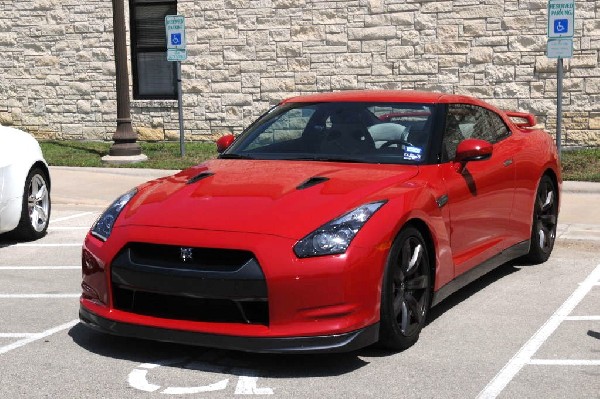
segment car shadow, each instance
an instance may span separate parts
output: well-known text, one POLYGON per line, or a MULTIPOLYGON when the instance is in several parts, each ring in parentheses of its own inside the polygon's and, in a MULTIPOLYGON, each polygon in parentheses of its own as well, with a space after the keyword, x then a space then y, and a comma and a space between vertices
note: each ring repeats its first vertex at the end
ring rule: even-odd
POLYGON ((277 354, 251 353, 229 350, 199 347, 109 335, 93 331, 80 323, 69 330, 69 335, 77 345, 90 352, 104 357, 141 363, 152 363, 172 367, 202 371, 220 372, 225 375, 242 375, 249 370, 257 376, 273 378, 306 378, 338 376, 354 372, 370 363, 360 358, 370 349, 365 349, 350 353, 300 354, 277 354))
MULTIPOLYGON (((223 369, 225 374, 234 375, 237 369, 250 369, 265 377, 274 378, 308 378, 337 376, 353 372, 370 364, 362 358, 392 356, 399 353, 374 345, 349 353, 297 354, 275 354, 255 353, 200 347, 117 336, 97 332, 79 324, 69 330, 69 335, 76 344, 90 352, 105 357, 143 363, 156 363, 167 362, 170 367, 179 367, 183 369, 210 370, 223 369)), ((516 259, 500 266, 459 290, 431 309, 427 319, 426 326, 432 323, 443 314, 490 285, 513 273, 518 272, 520 267, 526 266, 516 259)))
POLYGON ((517 260, 513 260, 502 265, 489 272, 452 294, 437 305, 430 309, 427 319, 426 326, 432 323, 443 314, 461 303, 488 286, 511 274, 519 271, 518 266, 523 266, 523 263, 517 260))
POLYGON ((0 248, 9 247, 14 245, 18 243, 18 241, 14 238, 12 233, 10 232, 6 233, 0 234, 0 248))

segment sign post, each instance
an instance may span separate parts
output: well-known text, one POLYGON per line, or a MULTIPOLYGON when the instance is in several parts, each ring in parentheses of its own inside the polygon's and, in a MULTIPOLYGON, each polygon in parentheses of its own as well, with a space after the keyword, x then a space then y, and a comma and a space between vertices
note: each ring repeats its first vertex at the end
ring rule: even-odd
POLYGON ((178 102, 180 141, 180 149, 181 157, 185 156, 184 133, 182 95, 181 70, 181 61, 185 61, 187 58, 185 31, 185 17, 180 15, 167 15, 165 18, 165 22, 167 46, 167 61, 171 61, 176 62, 178 102))
POLYGON ((548 31, 547 58, 557 58, 557 113, 556 136, 556 143, 559 155, 561 155, 562 106, 563 76, 563 58, 571 58, 573 54, 573 45, 575 4, 573 0, 549 0, 548 5, 548 31))

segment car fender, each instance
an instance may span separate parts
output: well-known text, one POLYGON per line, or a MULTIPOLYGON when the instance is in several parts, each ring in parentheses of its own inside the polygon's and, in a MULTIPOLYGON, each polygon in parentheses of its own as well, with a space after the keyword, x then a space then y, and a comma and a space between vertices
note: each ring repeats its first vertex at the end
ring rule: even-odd
MULTIPOLYGON (((438 206, 435 193, 428 185, 424 184, 404 190, 391 198, 365 225, 362 231, 357 235, 355 244, 386 251, 386 261, 394 240, 404 226, 410 223, 426 228, 431 240, 430 256, 435 263, 434 282, 434 290, 454 279, 454 267, 450 250, 449 233, 449 213, 447 208, 438 206)), ((374 265, 381 277, 380 285, 382 281, 385 264, 374 265)))

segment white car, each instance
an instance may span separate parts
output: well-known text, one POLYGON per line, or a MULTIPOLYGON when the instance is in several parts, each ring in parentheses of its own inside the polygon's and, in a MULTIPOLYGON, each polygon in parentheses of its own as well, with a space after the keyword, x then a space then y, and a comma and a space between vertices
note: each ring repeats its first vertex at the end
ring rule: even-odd
POLYGON ((27 133, 11 127, 0 126, 0 233, 13 232, 15 237, 26 240, 32 240, 37 239, 45 235, 48 227, 51 209, 50 190, 50 176, 48 166, 43 156, 40 146, 34 137, 27 133))

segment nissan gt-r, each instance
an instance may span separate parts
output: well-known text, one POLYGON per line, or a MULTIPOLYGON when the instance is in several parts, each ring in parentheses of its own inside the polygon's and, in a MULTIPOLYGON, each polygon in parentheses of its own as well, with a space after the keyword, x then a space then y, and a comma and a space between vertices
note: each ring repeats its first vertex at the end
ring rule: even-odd
POLYGON ((377 342, 393 350, 403 350, 416 343, 431 308, 452 293, 501 264, 517 258, 524 262, 541 263, 549 258, 555 242, 561 183, 557 150, 550 135, 536 127, 535 116, 524 112, 503 111, 470 96, 406 91, 354 91, 303 96, 287 99, 260 117, 239 136, 226 135, 218 140, 219 157, 168 177, 148 182, 120 196, 95 222, 85 240, 82 259, 83 277, 79 317, 86 326, 111 334, 245 351, 298 353, 351 351, 377 342))

